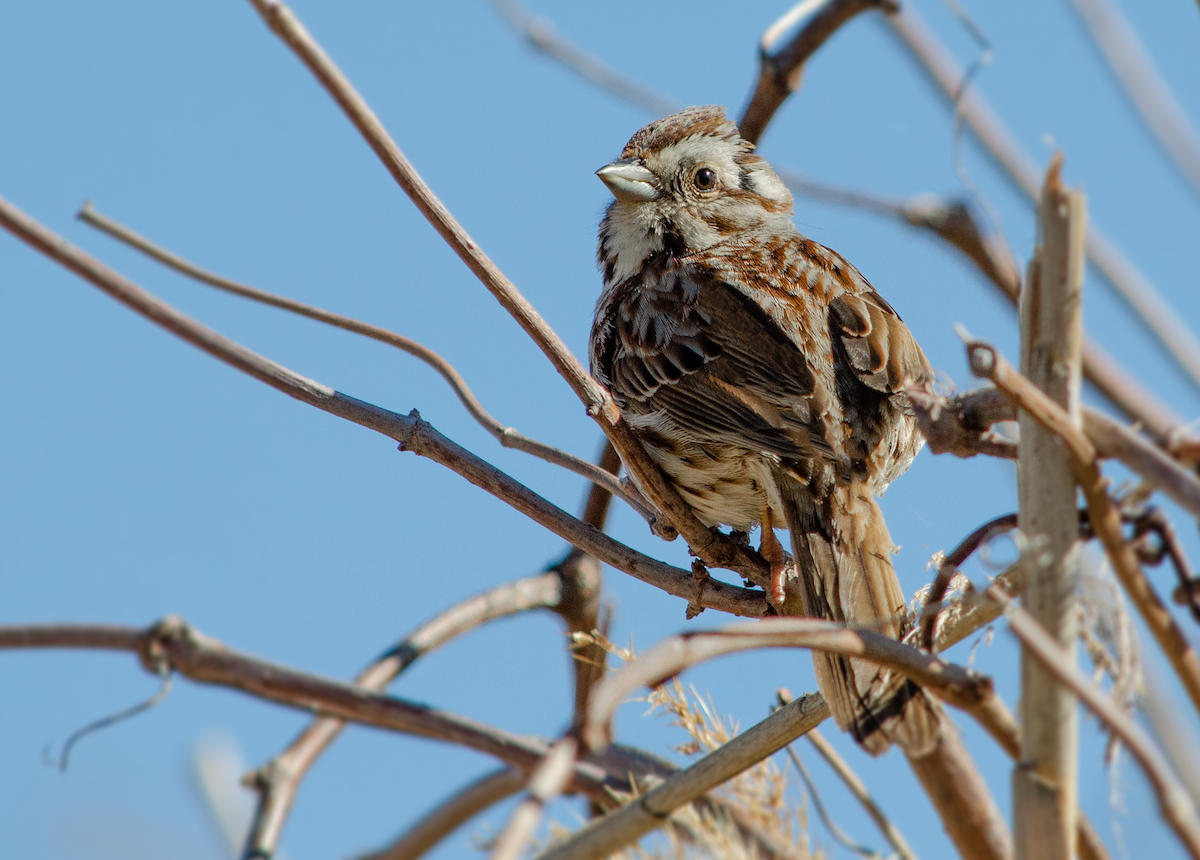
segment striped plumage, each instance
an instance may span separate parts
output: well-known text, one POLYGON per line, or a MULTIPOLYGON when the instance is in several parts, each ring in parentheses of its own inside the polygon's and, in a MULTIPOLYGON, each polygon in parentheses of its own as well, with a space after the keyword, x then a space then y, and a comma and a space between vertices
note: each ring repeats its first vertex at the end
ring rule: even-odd
MULTIPOLYGON (((901 389, 906 378, 919 382, 932 378, 928 362, 900 318, 858 271, 835 252, 801 235, 791 221, 792 195, 717 107, 690 108, 639 130, 615 162, 597 172, 616 196, 601 225, 598 258, 605 277, 590 342, 592 374, 608 388, 651 455, 704 523, 746 530, 763 525, 763 552, 772 560, 774 580, 769 596, 782 612, 873 626, 896 639, 904 632, 904 598, 890 561, 892 545, 874 497, 908 467, 923 443, 901 389), (788 526, 799 575, 784 580, 782 556, 770 526, 788 526)), ((892 736, 914 750, 930 742, 936 724, 929 701, 910 684, 856 660, 814 653, 818 681, 839 723, 872 752, 885 750, 892 736)))

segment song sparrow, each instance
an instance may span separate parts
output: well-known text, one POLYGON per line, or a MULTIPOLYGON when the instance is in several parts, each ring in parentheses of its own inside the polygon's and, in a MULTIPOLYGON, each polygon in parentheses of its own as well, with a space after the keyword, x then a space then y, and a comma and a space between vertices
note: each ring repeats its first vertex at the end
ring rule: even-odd
MULTIPOLYGON (((617 160, 596 172, 615 196, 600 226, 598 258, 605 279, 590 339, 591 371, 609 390, 651 456, 704 523, 748 531, 761 524, 763 554, 772 564, 769 600, 786 612, 869 626, 897 639, 905 632, 905 601, 890 560, 894 547, 874 497, 909 466, 923 443, 901 389, 906 378, 920 383, 932 377, 928 361, 899 316, 856 269, 835 252, 801 235, 792 222, 792 194, 718 107, 693 107, 646 126, 632 137, 617 160), (771 529, 784 524, 789 529, 797 576, 785 578, 785 554, 771 529)), ((893 738, 911 751, 930 744, 937 726, 932 704, 917 687, 864 661, 813 651, 817 679, 838 723, 872 753, 882 752, 893 738)))

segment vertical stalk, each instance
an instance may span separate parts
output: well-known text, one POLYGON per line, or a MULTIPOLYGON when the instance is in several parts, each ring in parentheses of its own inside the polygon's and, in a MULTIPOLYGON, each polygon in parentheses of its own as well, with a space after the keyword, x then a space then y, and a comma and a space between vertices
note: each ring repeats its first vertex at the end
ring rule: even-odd
MULTIPOLYGON (((1082 333, 1082 283, 1085 264, 1086 208, 1083 193, 1066 189, 1061 180, 1061 156, 1056 156, 1048 169, 1038 208, 1040 240, 1020 301, 1021 371, 1073 417, 1079 425, 1082 333)), ((1021 756, 1014 771, 1013 792, 1016 856, 1028 860, 1073 860, 1076 846, 1078 708, 1076 698, 1023 649, 1021 664, 1021 756)), ((1019 524, 1025 539, 1023 565, 1027 582, 1023 600, 1025 607, 1057 642, 1074 666, 1077 634, 1076 597, 1079 546, 1076 483, 1067 452, 1056 437, 1023 412, 1020 417, 1019 524)))

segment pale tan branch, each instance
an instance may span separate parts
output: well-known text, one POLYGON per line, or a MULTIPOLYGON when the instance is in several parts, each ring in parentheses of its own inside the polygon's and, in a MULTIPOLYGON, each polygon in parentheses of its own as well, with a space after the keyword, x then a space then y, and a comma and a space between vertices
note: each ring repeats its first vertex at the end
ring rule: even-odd
MULTIPOLYGON (((1062 156, 1056 154, 1047 171, 1038 208, 1039 243, 1022 291, 1020 302, 1021 364, 1030 381, 1062 408, 1077 429, 1082 428, 1080 405, 1084 252, 1087 218, 1086 200, 1080 191, 1068 189, 1061 180, 1062 156)), ((1080 545, 1075 479, 1071 463, 1054 433, 1045 430, 1027 413, 1020 414, 1019 524, 1026 543, 1022 553, 1026 577, 1023 606, 1045 628, 1052 631, 1065 657, 1074 665, 1078 632, 1076 587, 1080 545)), ((1013 775, 1013 818, 1017 856, 1031 860, 1074 860, 1076 840, 1078 717, 1074 698, 1023 649, 1021 657, 1021 756, 1013 775)))
POLYGON ((472 783, 449 798, 425 816, 387 847, 379 851, 359 856, 356 860, 417 860, 461 826, 495 804, 517 793, 525 786, 527 775, 521 770, 514 768, 504 768, 493 772, 472 783))
POLYGON ((677 773, 607 816, 591 822, 563 843, 537 855, 539 860, 597 860, 665 825, 671 813, 680 806, 698 800, 707 792, 781 749, 829 716, 828 706, 819 694, 810 694, 799 698, 741 734, 736 736, 693 765, 677 773))
POLYGON ((767 605, 763 593, 708 579, 698 582, 691 572, 680 570, 640 554, 566 513, 494 467, 444 437, 414 411, 406 417, 345 395, 265 358, 202 325, 73 246, 0 198, 0 226, 146 318, 227 364, 300 401, 380 433, 399 442, 402 448, 440 463, 505 502, 564 539, 618 569, 689 601, 689 606, 710 607, 756 617, 766 613, 767 605))
POLYGON ((1193 186, 1194 191, 1200 192, 1200 135, 1155 66, 1152 58, 1118 5, 1110 0, 1071 0, 1081 20, 1131 103, 1164 151, 1193 186))
POLYGON ((1189 794, 1176 776, 1169 763, 1146 733, 1134 720, 1077 670, 1070 666, 1060 647, 1029 613, 1014 604, 1001 592, 989 588, 988 595, 1002 605, 1010 627, 1026 649, 1062 684, 1068 689, 1122 741, 1142 767, 1148 778, 1159 802, 1162 814, 1194 860, 1200 860, 1200 818, 1189 794))
POLYGON ((527 796, 520 802, 497 839, 489 860, 517 860, 534 834, 548 804, 560 794, 570 782, 578 748, 576 739, 568 735, 554 744, 529 776, 527 796))
MULTIPOLYGON (((502 585, 457 604, 419 627, 356 677, 355 686, 378 693, 419 658, 449 641, 490 621, 533 609, 554 609, 559 605, 563 590, 559 575, 548 573, 502 585)), ((284 751, 247 776, 243 782, 257 790, 259 800, 243 853, 245 860, 273 857, 300 784, 313 764, 341 733, 347 721, 334 717, 322 716, 313 721, 284 751)))
POLYGON ((540 315, 473 240, 420 177, 361 96, 288 8, 276 0, 249 0, 273 32, 285 42, 327 90, 410 199, 453 250, 547 356, 615 446, 627 468, 648 495, 651 505, 664 513, 669 520, 659 532, 671 536, 676 532, 684 537, 693 553, 709 566, 730 569, 761 585, 769 580, 769 565, 757 552, 712 528, 704 526, 653 462, 622 417, 610 394, 592 377, 540 315))
MULTIPOLYGON (((789 745, 786 749, 787 756, 800 776, 809 795, 816 813, 831 836, 844 847, 866 860, 885 860, 884 856, 877 851, 856 842, 837 825, 828 811, 817 786, 793 746, 789 745)), ((814 728, 807 736, 811 738, 812 733, 818 731, 814 728)))
MULTIPOLYGON (((1040 171, 977 88, 971 87, 960 94, 964 71, 910 3, 905 3, 898 11, 885 17, 901 41, 944 96, 955 104, 961 116, 1015 185, 1032 203, 1038 200, 1041 184, 1040 171)), ((1094 223, 1088 227, 1087 256, 1196 385, 1200 388, 1200 343, 1174 310, 1153 285, 1094 223)))
POLYGON ((1066 412, 1011 367, 1001 354, 988 344, 978 341, 967 341, 971 370, 978 376, 988 378, 1040 424, 1060 437, 1071 457, 1076 478, 1085 497, 1093 530, 1104 546, 1117 577, 1176 672, 1196 709, 1200 712, 1200 659, 1159 596, 1153 589, 1141 568, 1134 552, 1122 533, 1120 513, 1107 491, 1107 485, 1096 460, 1097 450, 1088 437, 1072 423, 1066 412))
POLYGON ((894 0, 827 0, 815 3, 804 1, 794 7, 766 31, 760 44, 760 75, 739 123, 740 136, 753 143, 757 143, 774 115, 786 100, 799 86, 804 64, 841 26, 861 12, 874 8, 894 8, 894 0), (798 24, 803 15, 809 16, 795 34, 781 45, 779 41, 784 34, 798 24))
POLYGON ((99 213, 88 200, 76 216, 82 221, 185 276, 220 290, 369 338, 404 351, 435 369, 450 386, 471 416, 505 447, 520 450, 576 473, 621 498, 644 518, 653 522, 654 515, 638 495, 624 487, 616 475, 578 457, 526 436, 497 420, 482 406, 458 371, 443 357, 418 342, 390 330, 247 285, 208 271, 173 253, 127 227, 99 213))

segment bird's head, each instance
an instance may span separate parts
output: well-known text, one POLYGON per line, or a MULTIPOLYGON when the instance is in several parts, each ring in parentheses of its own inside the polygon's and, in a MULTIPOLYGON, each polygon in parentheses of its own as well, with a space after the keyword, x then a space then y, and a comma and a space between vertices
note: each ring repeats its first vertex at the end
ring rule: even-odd
POLYGON ((773 217, 789 217, 792 212, 792 195, 764 159, 754 155, 754 146, 740 137, 736 125, 727 120, 721 106, 692 107, 645 126, 631 138, 618 159, 596 172, 616 198, 608 209, 600 230, 599 260, 607 283, 617 283, 639 269, 647 257, 660 252, 681 256, 707 249, 773 217))

